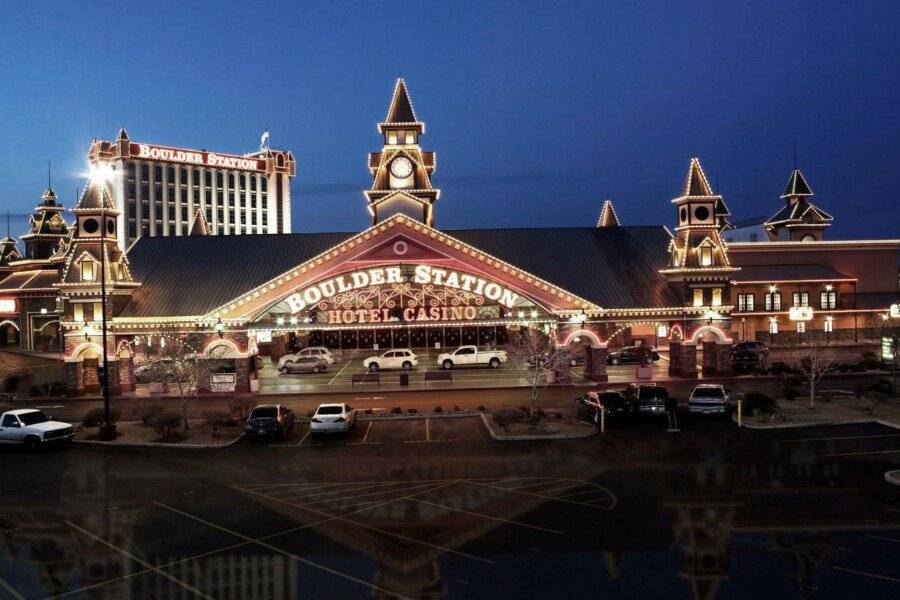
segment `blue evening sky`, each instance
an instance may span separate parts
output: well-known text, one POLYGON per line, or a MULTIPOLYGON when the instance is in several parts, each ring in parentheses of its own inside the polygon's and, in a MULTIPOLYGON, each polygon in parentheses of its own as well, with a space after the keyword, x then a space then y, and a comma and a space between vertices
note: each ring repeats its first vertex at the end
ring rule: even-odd
POLYGON ((368 222, 361 192, 370 182, 364 157, 381 146, 375 124, 384 118, 395 76, 403 72, 418 115, 428 126, 422 145, 439 153, 434 184, 443 190, 436 214, 438 227, 593 226, 603 198, 610 196, 625 224, 673 223, 670 200, 679 191, 690 156, 697 154, 737 220, 774 213, 793 162, 793 142, 817 203, 837 217, 829 237, 898 237, 900 178, 900 2, 521 2, 228 2, 19 2, 6 5, 0 35, 0 116, 0 198, 13 213, 28 213, 45 187, 46 160, 52 161, 54 188, 70 204, 91 138, 111 138, 124 125, 134 140, 231 152, 255 150, 261 130, 270 129, 272 146, 292 149, 298 160, 293 209, 294 231, 359 230, 368 222))

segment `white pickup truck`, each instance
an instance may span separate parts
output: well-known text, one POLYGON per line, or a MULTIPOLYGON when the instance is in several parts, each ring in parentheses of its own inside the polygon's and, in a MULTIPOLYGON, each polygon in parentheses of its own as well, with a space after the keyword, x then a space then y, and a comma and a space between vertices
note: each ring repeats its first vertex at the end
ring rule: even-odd
POLYGON ((71 424, 52 420, 40 410, 32 409, 19 409, 6 412, 0 415, 0 443, 23 444, 29 448, 36 448, 42 445, 57 442, 70 442, 75 432, 71 424))
POLYGON ((507 352, 500 350, 480 350, 474 345, 462 346, 451 352, 438 355, 437 360, 437 364, 446 370, 459 366, 484 365, 493 368, 498 368, 507 361, 507 352))

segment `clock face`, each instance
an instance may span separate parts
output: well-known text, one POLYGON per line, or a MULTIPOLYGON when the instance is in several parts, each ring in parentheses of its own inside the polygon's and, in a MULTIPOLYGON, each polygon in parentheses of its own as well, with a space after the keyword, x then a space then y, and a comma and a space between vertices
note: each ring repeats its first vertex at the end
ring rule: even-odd
POLYGON ((402 156, 392 160, 390 168, 391 174, 398 179, 405 179, 411 175, 413 168, 412 162, 407 158, 402 156))

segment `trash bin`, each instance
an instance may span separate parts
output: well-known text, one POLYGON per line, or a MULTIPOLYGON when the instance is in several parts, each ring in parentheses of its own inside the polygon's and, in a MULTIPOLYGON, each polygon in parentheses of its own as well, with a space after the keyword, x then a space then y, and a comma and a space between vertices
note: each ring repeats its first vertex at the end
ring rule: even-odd
POLYGON ((400 385, 403 386, 408 386, 409 384, 409 373, 404 372, 400 374, 400 385))

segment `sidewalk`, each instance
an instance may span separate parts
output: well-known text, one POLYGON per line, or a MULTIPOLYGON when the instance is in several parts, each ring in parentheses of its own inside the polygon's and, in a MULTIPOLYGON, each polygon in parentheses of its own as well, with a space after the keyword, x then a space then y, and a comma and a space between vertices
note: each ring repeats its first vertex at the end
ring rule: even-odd
POLYGON ((772 416, 744 416, 743 425, 752 428, 779 428, 869 422, 876 421, 886 425, 900 429, 900 399, 893 398, 878 406, 872 412, 870 403, 864 399, 858 399, 853 396, 845 396, 833 399, 819 399, 811 410, 808 406, 808 399, 802 398, 789 402, 783 400, 779 401, 776 414, 772 416))

